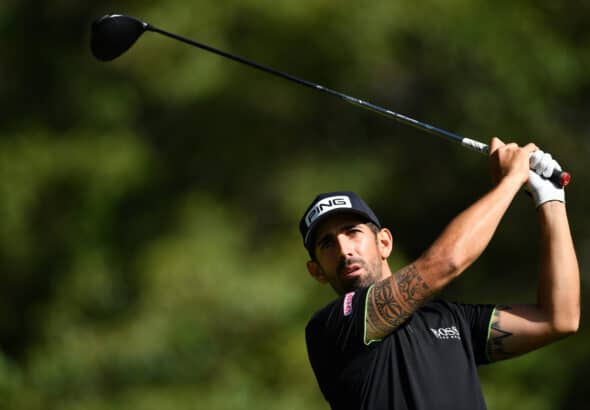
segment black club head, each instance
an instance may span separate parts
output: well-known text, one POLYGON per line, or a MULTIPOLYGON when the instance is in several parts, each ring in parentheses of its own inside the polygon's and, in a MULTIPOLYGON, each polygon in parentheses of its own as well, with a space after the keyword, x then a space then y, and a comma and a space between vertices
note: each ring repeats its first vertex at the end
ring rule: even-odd
POLYGON ((108 14, 94 21, 92 25, 91 36, 91 51, 96 58, 102 61, 109 61, 114 59, 122 54, 132 46, 136 41, 148 28, 148 24, 136 18, 119 14, 108 14))

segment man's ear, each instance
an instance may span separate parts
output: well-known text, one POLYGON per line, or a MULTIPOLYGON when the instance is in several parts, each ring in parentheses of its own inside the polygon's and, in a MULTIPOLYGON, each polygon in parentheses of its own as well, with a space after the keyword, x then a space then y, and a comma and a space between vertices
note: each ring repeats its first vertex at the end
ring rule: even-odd
POLYGON ((383 259, 387 259, 390 255, 393 249, 393 238, 392 234, 390 230, 386 228, 382 228, 377 234, 378 247, 380 252, 380 254, 383 259))
POLYGON ((307 262, 307 268, 312 277, 313 277, 319 282, 323 284, 327 283, 328 281, 323 271, 320 266, 316 261, 311 260, 307 262))

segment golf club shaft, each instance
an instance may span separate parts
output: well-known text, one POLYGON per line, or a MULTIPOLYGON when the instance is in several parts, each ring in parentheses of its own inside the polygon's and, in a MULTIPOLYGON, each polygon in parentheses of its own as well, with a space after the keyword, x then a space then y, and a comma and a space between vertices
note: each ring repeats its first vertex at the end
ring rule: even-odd
MULTIPOLYGON (((464 147, 485 155, 489 154, 489 146, 479 141, 462 136, 414 119, 371 103, 306 80, 282 71, 277 70, 273 68, 195 41, 160 29, 146 22, 145 30, 155 32, 238 62, 296 83, 337 97, 351 104, 377 113, 402 123, 419 129, 435 135, 440 136, 459 144, 464 147)), ((555 169, 552 175, 548 179, 558 186, 564 186, 568 184, 570 180, 569 173, 555 169)))
POLYGON ((233 60, 250 66, 296 83, 336 96, 349 103, 394 119, 407 125, 413 126, 430 133, 448 138, 469 148, 482 153, 488 154, 488 146, 480 142, 468 139, 453 133, 419 121, 368 102, 292 75, 238 56, 223 51, 195 41, 172 33, 170 33, 148 24, 147 30, 159 33, 233 60), (464 140, 471 142, 464 144, 464 140))

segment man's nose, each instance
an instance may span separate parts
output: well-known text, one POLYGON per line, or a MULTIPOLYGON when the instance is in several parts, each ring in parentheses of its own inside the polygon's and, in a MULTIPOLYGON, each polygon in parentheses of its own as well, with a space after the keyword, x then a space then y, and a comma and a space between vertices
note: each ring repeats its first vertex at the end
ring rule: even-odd
POLYGON ((353 246, 352 242, 346 235, 342 234, 341 234, 337 236, 337 241, 341 255, 346 256, 352 256, 353 254, 353 246))

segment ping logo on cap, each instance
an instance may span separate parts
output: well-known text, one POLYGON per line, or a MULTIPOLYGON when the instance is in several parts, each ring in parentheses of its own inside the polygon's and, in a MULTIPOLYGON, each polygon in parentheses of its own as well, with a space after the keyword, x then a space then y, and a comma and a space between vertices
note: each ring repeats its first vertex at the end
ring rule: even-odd
POLYGON ((341 195, 339 196, 335 196, 324 198, 315 203, 305 216, 305 221, 308 228, 317 218, 325 213, 338 208, 353 208, 349 197, 341 195))

